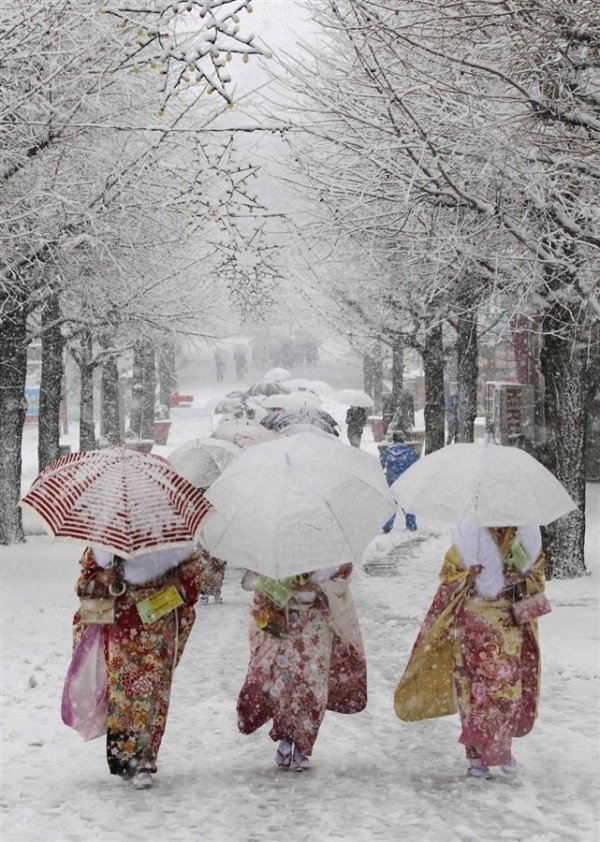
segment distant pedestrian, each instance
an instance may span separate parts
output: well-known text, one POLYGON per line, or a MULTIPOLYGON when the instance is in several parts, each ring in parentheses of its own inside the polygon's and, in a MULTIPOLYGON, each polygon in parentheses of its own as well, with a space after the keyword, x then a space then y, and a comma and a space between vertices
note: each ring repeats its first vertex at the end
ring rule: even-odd
POLYGON ((215 348, 214 353, 214 357, 216 372, 216 378, 217 382, 221 382, 224 380, 224 376, 226 365, 225 356, 223 351, 219 348, 215 348))
POLYGON ((383 431, 385 437, 394 415, 393 406, 393 398, 392 393, 387 392, 382 395, 382 411, 383 431))
POLYGON ((238 381, 242 379, 245 375, 247 370, 247 357, 245 351, 241 348, 237 347, 234 351, 234 361, 236 372, 236 376, 238 381))
MULTIPOLYGON (((404 443, 404 436, 400 431, 392 432, 393 443, 380 452, 380 463, 385 473, 387 482, 389 486, 408 468, 418 460, 413 448, 404 443)), ((417 527, 416 518, 414 514, 404 512, 406 529, 410 531, 416 531, 417 527)), ((383 525, 383 532, 387 533, 393 528, 396 516, 394 515, 383 525)))
POLYGON ((446 398, 445 405, 447 430, 446 445, 450 445, 455 441, 457 433, 457 399, 458 397, 456 393, 452 393, 446 398))
POLYGON ((350 444, 354 447, 360 447, 362 435, 364 428, 367 423, 367 413, 365 407, 355 406, 350 406, 346 414, 347 433, 350 444))

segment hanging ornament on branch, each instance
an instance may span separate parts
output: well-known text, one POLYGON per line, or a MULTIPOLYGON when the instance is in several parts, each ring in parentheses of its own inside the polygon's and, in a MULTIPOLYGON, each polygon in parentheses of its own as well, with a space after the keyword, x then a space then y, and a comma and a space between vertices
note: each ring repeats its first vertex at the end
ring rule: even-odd
POLYGON ((117 69, 129 69, 136 73, 142 68, 148 68, 157 73, 161 80, 161 97, 159 114, 163 113, 171 97, 183 90, 202 85, 207 94, 216 93, 232 107, 230 63, 234 55, 240 55, 245 63, 252 54, 270 58, 272 54, 255 43, 255 34, 245 32, 241 26, 242 13, 252 13, 251 0, 185 0, 181 2, 166 2, 162 0, 149 0, 149 2, 108 5, 105 12, 119 18, 121 28, 132 35, 127 45, 125 57, 117 69))

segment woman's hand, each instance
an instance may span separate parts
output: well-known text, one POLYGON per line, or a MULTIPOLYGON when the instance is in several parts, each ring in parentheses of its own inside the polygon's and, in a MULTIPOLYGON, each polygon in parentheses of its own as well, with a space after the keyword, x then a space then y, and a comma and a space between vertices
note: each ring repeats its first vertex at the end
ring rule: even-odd
POLYGON ((477 577, 481 572, 484 565, 478 564, 476 565, 472 565, 469 567, 466 579, 467 586, 472 586, 474 583, 477 577))
POLYGON ((97 582, 108 587, 112 585, 113 587, 117 585, 119 580, 119 575, 117 570, 111 567, 103 569, 100 573, 96 574, 95 578, 97 582))

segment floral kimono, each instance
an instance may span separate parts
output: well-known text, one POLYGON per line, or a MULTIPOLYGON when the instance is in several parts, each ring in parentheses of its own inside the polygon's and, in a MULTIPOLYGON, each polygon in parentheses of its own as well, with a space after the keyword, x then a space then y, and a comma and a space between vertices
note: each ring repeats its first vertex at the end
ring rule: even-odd
POLYGON ((355 609, 348 587, 352 566, 345 565, 336 569, 332 578, 325 580, 320 572, 293 578, 291 585, 295 593, 284 609, 278 608, 262 591, 256 591, 253 599, 250 628, 250 661, 247 676, 240 692, 237 705, 239 729, 243 734, 250 734, 269 720, 273 720, 270 735, 274 741, 290 739, 304 755, 310 756, 326 709, 342 713, 355 713, 365 709, 367 697, 365 654, 355 609))
MULTIPOLYGON (((107 758, 110 773, 130 777, 137 768, 155 772, 157 756, 165 728, 174 669, 181 657, 195 619, 194 605, 202 586, 203 570, 197 553, 188 554, 184 562, 149 581, 134 583, 127 581, 127 566, 125 570, 126 591, 116 599, 115 624, 102 626, 104 647, 108 676, 107 758), (170 585, 174 584, 185 602, 153 622, 143 623, 135 604, 170 585)), ((88 548, 81 561, 82 570, 75 588, 79 597, 102 598, 110 596, 107 588, 95 579, 103 569, 95 560, 93 552, 88 548)), ((80 623, 80 615, 78 611, 74 618, 74 640, 77 645, 86 627, 80 623)))
POLYGON ((544 590, 543 558, 539 529, 535 527, 492 529, 477 527, 463 522, 453 529, 453 545, 447 553, 440 574, 441 583, 419 633, 403 676, 395 690, 395 709, 399 718, 409 721, 447 715, 459 711, 462 728, 459 740, 465 747, 468 759, 478 759, 487 766, 511 764, 511 738, 525 735, 531 730, 537 713, 540 665, 536 620, 518 625, 512 611, 516 586, 529 596, 544 590), (520 571, 510 563, 511 547, 517 539, 529 557, 520 571), (471 587, 466 581, 469 566, 481 564, 482 569, 471 587))

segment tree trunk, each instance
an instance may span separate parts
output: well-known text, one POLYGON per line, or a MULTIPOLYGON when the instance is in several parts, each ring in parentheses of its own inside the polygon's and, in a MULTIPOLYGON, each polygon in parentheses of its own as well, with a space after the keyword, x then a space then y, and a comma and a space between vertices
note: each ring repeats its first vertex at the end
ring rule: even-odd
POLYGON ((80 451, 94 450, 96 446, 94 415, 94 386, 93 382, 94 366, 92 362, 93 342, 91 334, 87 333, 82 338, 82 349, 81 358, 78 362, 80 371, 80 431, 79 446, 80 451))
POLYGON ((382 355, 381 346, 378 342, 373 358, 373 391, 371 395, 373 399, 374 405, 372 411, 374 415, 381 415, 382 409, 383 375, 383 360, 382 355))
POLYGON ((477 310, 466 312, 460 316, 457 326, 457 338, 456 342, 457 358, 457 419, 456 442, 472 442, 474 438, 474 428, 477 411, 478 355, 478 339, 477 310))
POLYGON ((393 415, 399 407, 404 385, 404 343, 402 337, 395 337, 392 348, 392 405, 391 410, 393 415))
POLYGON ((424 371, 425 401, 424 412, 426 440, 425 453, 427 454, 443 447, 445 443, 445 409, 444 386, 444 359, 442 326, 440 323, 428 331, 422 351, 424 371))
MULTIPOLYGON (((545 411, 547 438, 542 456, 544 463, 565 487, 579 508, 543 529, 547 578, 570 578, 583 575, 586 570, 584 559, 585 516, 585 356, 573 338, 564 338, 554 333, 545 334, 541 358, 541 362, 545 383, 545 411)), ((546 327, 556 327, 558 323, 553 322, 546 327)))
POLYGON ((600 325, 596 330, 597 337, 589 357, 586 368, 586 480, 590 482, 600 482, 600 325))
POLYGON ((23 543, 22 511, 17 505, 21 495, 22 451, 22 437, 26 411, 25 386, 27 369, 26 336, 27 309, 23 300, 13 291, 12 300, 3 302, 4 311, 0 332, 0 427, 0 451, 1 459, 0 482, 0 544, 23 543))
POLYGON ((159 405, 166 407, 168 411, 170 407, 170 395, 177 389, 175 344, 167 338, 159 353, 158 362, 159 386, 159 405))
POLYGON ((112 446, 117 446, 121 444, 120 394, 120 386, 118 369, 116 359, 111 358, 103 363, 101 375, 101 436, 112 446))
POLYGON ((46 299, 42 312, 42 357, 39 406, 38 443, 38 468, 40 472, 51 462, 59 458, 60 410, 64 369, 64 340, 60 326, 55 323, 61 315, 59 296, 55 292, 46 299))
POLYGON ((141 439, 152 440, 154 436, 155 392, 156 388, 155 353, 153 345, 147 339, 136 343, 134 350, 131 411, 130 427, 135 435, 141 439))
POLYGON ((374 367, 373 358, 368 354, 363 355, 363 387, 365 392, 372 397, 373 396, 374 378, 374 367))

